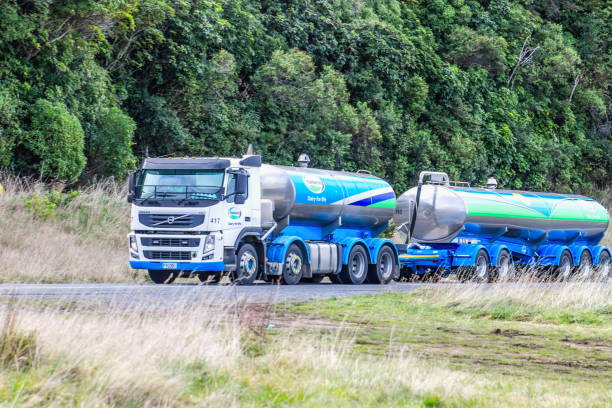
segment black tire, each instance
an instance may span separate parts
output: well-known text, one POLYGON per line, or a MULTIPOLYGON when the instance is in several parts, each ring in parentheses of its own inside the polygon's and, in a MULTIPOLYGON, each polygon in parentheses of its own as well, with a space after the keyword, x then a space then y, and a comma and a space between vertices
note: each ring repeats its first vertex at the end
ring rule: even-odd
POLYGON ((168 271, 162 270, 148 270, 149 277, 154 283, 159 284, 170 284, 175 280, 177 276, 177 272, 168 271))
POLYGON ((341 282, 348 284, 361 284, 366 280, 368 269, 368 258, 365 249, 360 245, 354 245, 349 254, 347 265, 343 265, 342 269, 339 275, 341 282))
POLYGON ((468 269, 469 279, 474 282, 483 283, 491 281, 491 274, 490 261, 489 257, 487 253, 484 249, 478 250, 475 260, 475 266, 469 267, 468 269))
POLYGON ((232 279, 234 283, 242 285, 250 285, 256 280, 259 274, 259 260, 257 252, 253 245, 249 244, 243 244, 240 248, 237 254, 237 262, 236 269, 232 274, 232 279))
POLYGON ((222 276, 221 272, 216 272, 212 273, 202 273, 198 274, 198 278, 201 282, 206 283, 219 283, 222 277, 222 276))
POLYGON ((600 253, 598 265, 595 268, 595 279, 602 281, 607 281, 609 278, 612 271, 612 263, 610 254, 606 250, 600 253))
POLYGON ((282 272, 282 283, 289 285, 294 285, 299 283, 303 276, 304 268, 307 268, 302 251, 298 245, 292 244, 287 251, 283 265, 282 272))
POLYGON ((561 255, 559 265, 555 268, 555 272, 554 274, 557 280, 562 281, 567 281, 571 278, 573 271, 573 264, 572 257, 569 251, 565 250, 561 255))
POLYGON ((506 250, 502 250, 499 255, 497 261, 495 268, 495 277, 497 281, 502 282, 506 282, 511 280, 515 278, 516 272, 510 253, 506 250))
POLYGON ((580 280, 589 280, 592 276, 594 271, 593 266, 593 261, 592 256, 588 250, 584 250, 581 254, 580 258, 580 262, 576 269, 576 272, 580 280))
POLYGON ((396 273, 397 265, 395 253, 393 251, 389 246, 383 246, 378 253, 377 263, 369 266, 366 279, 368 283, 385 284, 389 283, 393 278, 396 273))

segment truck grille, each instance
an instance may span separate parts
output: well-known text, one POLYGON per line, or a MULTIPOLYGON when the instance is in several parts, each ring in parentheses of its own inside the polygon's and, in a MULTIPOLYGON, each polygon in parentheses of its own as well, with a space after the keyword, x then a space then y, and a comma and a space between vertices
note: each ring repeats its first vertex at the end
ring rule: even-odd
POLYGON ((202 224, 204 221, 204 214, 161 214, 139 213, 139 219, 140 223, 149 227, 170 228, 192 228, 202 224))
POLYGON ((198 247, 200 243, 200 238, 183 238, 185 239, 177 238, 154 238, 142 237, 141 240, 143 246, 169 247, 198 247))
POLYGON ((190 260, 192 259, 191 255, 192 253, 188 251, 144 251, 144 256, 149 259, 156 260, 190 260))

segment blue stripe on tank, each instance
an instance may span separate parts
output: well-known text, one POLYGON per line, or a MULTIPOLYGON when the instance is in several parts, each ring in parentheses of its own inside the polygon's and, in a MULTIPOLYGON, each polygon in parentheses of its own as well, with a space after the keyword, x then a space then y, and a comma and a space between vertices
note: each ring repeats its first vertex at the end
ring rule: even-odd
POLYGON ((349 203, 349 205, 362 206, 366 206, 380 202, 389 199, 395 198, 395 194, 392 192, 389 192, 381 194, 375 196, 366 198, 352 203, 349 203))

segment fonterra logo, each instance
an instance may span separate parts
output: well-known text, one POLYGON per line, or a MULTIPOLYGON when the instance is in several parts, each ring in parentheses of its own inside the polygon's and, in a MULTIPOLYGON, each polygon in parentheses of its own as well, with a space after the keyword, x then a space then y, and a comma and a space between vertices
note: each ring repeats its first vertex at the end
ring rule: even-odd
POLYGON ((228 214, 230 218, 230 219, 235 220, 239 219, 241 216, 241 211, 239 208, 235 207, 230 207, 228 210, 228 214))
POLYGON ((324 183, 319 176, 315 175, 304 175, 303 177, 303 181, 305 185, 312 193, 319 194, 323 192, 325 188, 325 184, 324 183))

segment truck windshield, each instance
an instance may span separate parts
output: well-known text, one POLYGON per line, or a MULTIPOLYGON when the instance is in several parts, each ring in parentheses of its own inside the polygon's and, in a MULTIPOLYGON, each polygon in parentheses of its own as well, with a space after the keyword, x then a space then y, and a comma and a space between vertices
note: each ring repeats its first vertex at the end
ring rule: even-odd
POLYGON ((224 172, 216 170, 144 170, 139 179, 139 183, 136 187, 136 198, 141 199, 160 199, 213 200, 221 201, 223 193, 223 184, 224 172))

